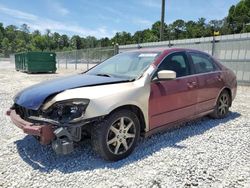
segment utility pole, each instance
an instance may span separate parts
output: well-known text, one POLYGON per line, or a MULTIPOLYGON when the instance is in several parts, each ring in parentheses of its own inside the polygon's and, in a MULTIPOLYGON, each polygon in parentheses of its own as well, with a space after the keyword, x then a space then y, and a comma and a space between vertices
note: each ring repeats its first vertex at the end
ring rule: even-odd
POLYGON ((160 36, 160 41, 163 41, 164 31, 164 24, 165 10, 165 0, 162 0, 162 4, 161 17, 161 21, 160 36))

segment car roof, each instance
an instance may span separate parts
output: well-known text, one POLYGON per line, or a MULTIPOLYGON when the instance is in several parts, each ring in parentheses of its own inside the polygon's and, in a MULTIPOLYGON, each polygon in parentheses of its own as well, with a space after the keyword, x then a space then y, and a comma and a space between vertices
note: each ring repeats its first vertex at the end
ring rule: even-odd
POLYGON ((161 47, 158 47, 154 48, 143 48, 131 50, 127 51, 130 52, 128 51, 133 52, 143 52, 141 53, 146 52, 160 52, 164 53, 163 52, 167 54, 168 53, 180 51, 190 51, 194 52, 203 53, 207 54, 207 53, 197 50, 193 49, 181 48, 171 48, 161 47))

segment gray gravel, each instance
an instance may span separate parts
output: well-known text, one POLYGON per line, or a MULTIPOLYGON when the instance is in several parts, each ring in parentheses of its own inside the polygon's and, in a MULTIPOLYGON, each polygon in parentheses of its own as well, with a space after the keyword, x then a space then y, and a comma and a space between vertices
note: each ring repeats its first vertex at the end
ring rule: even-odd
POLYGON ((173 131, 155 135, 150 138, 141 140, 138 146, 130 157, 121 161, 113 163, 107 162, 103 160, 92 152, 88 139, 82 142, 72 155, 64 156, 56 156, 49 146, 42 146, 33 138, 24 134, 10 122, 9 118, 5 116, 5 112, 12 103, 12 98, 16 92, 23 88, 39 82, 67 74, 71 71, 62 71, 58 74, 54 74, 28 75, 23 73, 15 72, 9 63, 0 62, 0 71, 0 146, 0 187, 118 187, 231 187, 250 187, 250 87, 239 87, 237 97, 233 104, 230 115, 226 119, 220 120, 214 120, 206 118, 187 123, 185 127, 173 131))

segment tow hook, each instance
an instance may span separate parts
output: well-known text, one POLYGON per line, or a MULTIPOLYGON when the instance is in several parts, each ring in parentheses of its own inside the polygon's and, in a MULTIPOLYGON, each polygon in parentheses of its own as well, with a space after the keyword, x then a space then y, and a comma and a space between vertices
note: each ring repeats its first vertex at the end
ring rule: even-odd
POLYGON ((74 148, 73 143, 73 139, 69 131, 66 128, 62 128, 62 127, 55 130, 54 133, 56 137, 57 138, 53 141, 52 142, 52 147, 54 151, 58 154, 60 154, 65 155, 70 153, 73 152, 74 148))

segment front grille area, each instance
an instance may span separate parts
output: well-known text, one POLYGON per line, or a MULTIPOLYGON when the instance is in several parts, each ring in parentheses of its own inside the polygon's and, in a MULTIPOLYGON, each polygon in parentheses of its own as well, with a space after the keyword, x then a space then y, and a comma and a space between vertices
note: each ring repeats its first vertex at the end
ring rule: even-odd
POLYGON ((31 110, 21 106, 17 104, 14 104, 14 109, 15 109, 17 114, 23 119, 25 120, 29 120, 28 117, 31 116, 37 116, 39 115, 38 111, 34 110, 31 110))

